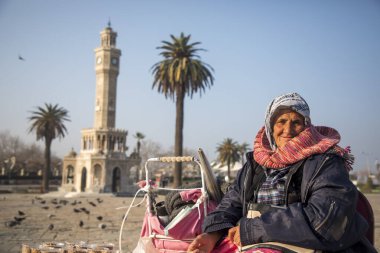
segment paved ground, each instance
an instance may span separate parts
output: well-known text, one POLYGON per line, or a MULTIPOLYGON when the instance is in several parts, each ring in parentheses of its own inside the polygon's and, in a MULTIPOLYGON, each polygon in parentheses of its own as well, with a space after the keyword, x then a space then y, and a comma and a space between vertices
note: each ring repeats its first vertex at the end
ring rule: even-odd
MULTIPOLYGON (((68 198, 52 194, 44 195, 20 194, 0 194, 0 252, 15 253, 20 251, 20 247, 24 242, 30 245, 53 241, 62 242, 66 241, 75 243, 82 241, 93 243, 112 243, 118 248, 119 233, 123 217, 127 209, 115 209, 124 206, 128 207, 133 198, 116 197, 112 195, 101 194, 95 195, 80 195, 68 198), (18 214, 19 210, 25 213, 26 218, 17 225, 10 227, 9 221, 14 220, 14 217, 24 217, 18 214), (80 209, 84 207, 89 214, 80 209), (99 215, 103 217, 101 221, 98 220, 99 215), (50 224, 55 227, 49 229, 50 224), (84 223, 80 226, 81 221, 84 223), (63 203, 67 201, 66 205, 63 203)), ((137 243, 145 209, 145 202, 139 207, 132 208, 124 227, 122 237, 122 246, 123 252, 131 252, 137 243)), ((142 198, 137 198, 135 203, 141 202, 142 198)))
MULTIPOLYGON (((0 194, 0 253, 19 253, 22 243, 33 244, 37 244, 54 241, 61 242, 76 242, 83 241, 91 243, 113 243, 118 249, 119 233, 123 216, 127 209, 115 209, 119 207, 129 206, 133 198, 117 197, 108 194, 86 195, 82 194, 69 197, 64 197, 55 193, 51 193, 46 195, 22 194, 0 194), (25 219, 18 224, 13 226, 9 221, 14 221, 14 217, 25 217, 25 219), (24 216, 20 215, 18 211, 25 212, 24 216), (100 221, 96 218, 100 216, 104 218, 100 221), (80 209, 84 207, 89 214, 80 209), (75 212, 74 209, 81 210, 81 212, 75 212), (81 221, 84 223, 80 226, 81 221), (91 205, 92 202, 96 206, 91 205), (102 224, 104 228, 100 228, 102 224)), ((131 252, 137 243, 145 209, 145 201, 141 206, 132 209, 124 226, 122 237, 122 246, 123 252, 131 252)), ((371 194, 367 196, 373 206, 375 214, 376 228, 375 235, 377 248, 380 253, 380 195, 371 194)), ((141 202, 142 198, 137 198, 135 203, 141 202)))

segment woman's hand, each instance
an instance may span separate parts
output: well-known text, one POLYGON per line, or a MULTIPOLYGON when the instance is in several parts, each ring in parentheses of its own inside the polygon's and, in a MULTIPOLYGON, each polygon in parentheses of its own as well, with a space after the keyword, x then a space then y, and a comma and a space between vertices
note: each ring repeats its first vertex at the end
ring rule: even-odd
POLYGON ((227 236, 229 240, 233 243, 238 246, 241 246, 240 231, 240 226, 238 226, 231 228, 228 232, 228 236, 227 236))
POLYGON ((222 237, 222 233, 220 232, 214 232, 212 233, 204 233, 197 236, 194 240, 189 246, 187 250, 187 252, 192 253, 208 253, 212 251, 216 244, 218 240, 222 237))

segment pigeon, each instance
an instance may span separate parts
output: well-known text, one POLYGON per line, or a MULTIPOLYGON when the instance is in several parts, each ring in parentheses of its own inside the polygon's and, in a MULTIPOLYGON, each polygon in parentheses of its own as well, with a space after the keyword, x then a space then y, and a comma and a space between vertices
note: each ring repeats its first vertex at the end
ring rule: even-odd
POLYGON ((60 200, 59 203, 60 204, 66 205, 68 202, 67 200, 60 200))
POLYGON ((54 199, 50 202, 53 203, 55 205, 59 204, 58 203, 57 199, 54 199))
POLYGON ((49 209, 49 206, 43 206, 42 209, 46 209, 45 210, 49 209))
POLYGON ((47 202, 44 200, 43 200, 39 203, 44 204, 47 202))
POLYGON ((106 228, 106 225, 102 223, 101 222, 98 226, 99 228, 104 229, 106 228))
POLYGON ((48 227, 49 230, 53 230, 54 226, 53 224, 50 224, 48 227))
POLYGON ((90 201, 89 204, 95 207, 96 207, 96 204, 90 201))
POLYGON ((102 216, 97 216, 97 220, 101 221, 103 218, 102 216))
POLYGON ((77 213, 81 212, 82 211, 76 208, 74 208, 73 211, 77 213))
POLYGON ((20 223, 22 221, 27 217, 14 217, 14 219, 15 221, 20 223))
POLYGON ((18 209, 18 213, 20 216, 24 216, 25 214, 25 213, 19 210, 18 209))
POLYGON ((58 205, 54 207, 57 209, 62 208, 60 207, 62 206, 58 205))
POLYGON ((5 226, 8 227, 12 227, 19 224, 19 222, 12 220, 13 221, 9 221, 5 222, 5 226))
POLYGON ((80 220, 79 225, 81 227, 83 227, 84 223, 82 220, 80 220))
POLYGON ((48 214, 47 216, 49 219, 55 217, 57 215, 52 214, 48 214))
POLYGON ((76 199, 73 203, 70 204, 72 205, 76 205, 77 203, 76 199))
POLYGON ((104 201, 102 199, 98 198, 96 199, 98 203, 102 203, 104 201))

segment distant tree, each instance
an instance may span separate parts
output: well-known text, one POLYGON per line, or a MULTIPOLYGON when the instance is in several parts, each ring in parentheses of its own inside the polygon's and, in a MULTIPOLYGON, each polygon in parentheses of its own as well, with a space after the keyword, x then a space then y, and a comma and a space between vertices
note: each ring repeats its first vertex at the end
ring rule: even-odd
POLYGON ((3 131, 1 132, 0 133, 0 161, 3 161, 14 155, 15 155, 21 150, 24 148, 24 144, 20 141, 19 137, 12 136, 9 131, 3 131))
POLYGON ((28 117, 31 123, 31 127, 29 128, 29 132, 35 132, 37 140, 45 140, 45 150, 44 154, 45 160, 45 165, 43 169, 42 191, 45 193, 49 191, 49 178, 51 170, 51 144, 54 139, 58 137, 59 139, 64 137, 67 132, 67 130, 64 124, 64 121, 69 121, 68 111, 57 104, 55 105, 45 103, 45 108, 41 107, 37 107, 37 110, 31 112, 32 116, 28 117))
POLYGON ((373 181, 371 177, 368 177, 366 183, 359 185, 360 190, 364 193, 371 193, 374 188, 373 181))
MULTIPOLYGON (((44 153, 42 148, 35 143, 28 144, 23 141, 17 136, 12 136, 9 131, 0 131, 0 168, 5 168, 8 170, 10 169, 9 164, 4 162, 13 156, 16 158, 16 163, 12 171, 12 175, 19 175, 20 170, 24 169, 24 176, 33 175, 37 175, 38 170, 44 166, 44 153)), ((60 164, 63 160, 52 153, 52 160, 51 158, 53 164, 60 164)), ((56 166, 60 169, 62 167, 56 166)), ((6 173, 10 173, 7 170, 6 173)))
POLYGON ((231 178, 230 173, 230 167, 240 160, 240 153, 238 144, 230 138, 226 138, 222 143, 218 144, 217 149, 216 149, 218 153, 218 159, 222 166, 223 166, 227 164, 228 171, 227 169, 227 181, 230 181, 231 178))
POLYGON ((145 138, 145 135, 144 134, 140 132, 136 132, 136 135, 135 133, 134 138, 138 139, 137 140, 137 153, 140 154, 141 142, 139 142, 145 138))
MULTIPOLYGON (((141 160, 141 164, 144 165, 149 158, 159 157, 164 156, 169 156, 169 151, 163 148, 163 147, 160 143, 147 139, 146 139, 141 142, 141 149, 140 154, 141 160)), ((157 166, 151 167, 155 170, 159 169, 164 168, 168 165, 166 164, 159 163, 155 165, 157 166)), ((145 171, 142 171, 141 179, 145 179, 145 171)), ((154 174, 154 171, 151 171, 151 174, 154 174)), ((144 168, 144 166, 141 167, 144 168)))
MULTIPOLYGON (((166 97, 175 100, 176 106, 175 142, 174 149, 174 156, 183 156, 183 135, 184 113, 184 103, 185 95, 191 96, 199 91, 200 95, 208 87, 212 86, 214 78, 211 72, 213 70, 211 66, 201 61, 198 52, 205 50, 196 47, 200 42, 189 43, 191 35, 185 36, 182 32, 179 37, 171 36, 172 42, 162 41, 163 45, 157 48, 162 50, 161 54, 164 59, 152 66, 152 70, 154 77, 152 89, 156 87, 159 93, 163 93, 166 97)), ((174 188, 182 184, 182 163, 175 163, 174 172, 174 188)))

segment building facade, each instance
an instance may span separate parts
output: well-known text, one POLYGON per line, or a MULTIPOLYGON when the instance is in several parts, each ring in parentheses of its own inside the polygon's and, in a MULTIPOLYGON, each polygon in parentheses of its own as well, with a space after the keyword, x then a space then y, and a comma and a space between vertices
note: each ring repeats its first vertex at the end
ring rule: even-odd
POLYGON ((73 149, 63 160, 62 186, 61 189, 65 191, 88 192, 125 192, 130 190, 133 186, 135 173, 131 173, 131 171, 137 171, 141 161, 140 157, 135 153, 128 157, 126 154, 127 148, 127 131, 122 129, 115 129, 117 88, 117 78, 119 73, 121 50, 116 48, 116 41, 117 33, 112 30, 110 24, 100 33, 101 43, 95 50, 96 92, 95 103, 94 127, 81 130, 81 144, 79 155, 73 149))

